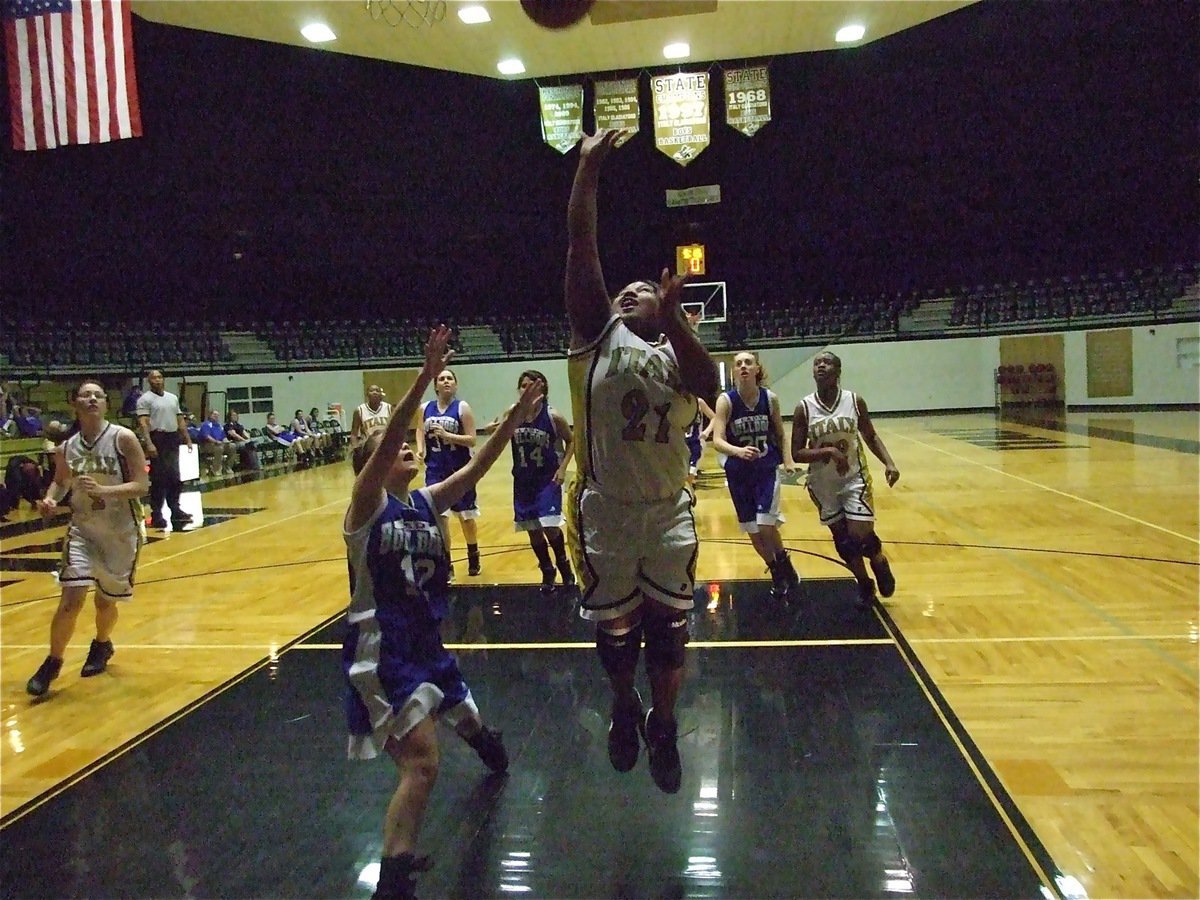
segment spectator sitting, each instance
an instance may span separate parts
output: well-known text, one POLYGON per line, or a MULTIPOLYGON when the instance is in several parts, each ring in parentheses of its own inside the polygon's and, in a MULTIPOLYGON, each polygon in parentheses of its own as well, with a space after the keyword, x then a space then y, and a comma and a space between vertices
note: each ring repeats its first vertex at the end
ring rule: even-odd
POLYGON ((14 416, 6 412, 0 412, 0 437, 16 437, 18 434, 18 427, 14 416))
POLYGON ((200 428, 198 439, 194 439, 200 449, 201 457, 206 463, 209 475, 226 474, 233 474, 232 460, 237 456, 237 447, 232 441, 228 440, 225 430, 221 424, 219 411, 214 408, 210 410, 209 417, 200 428), (218 473, 218 462, 221 466, 218 473))
POLYGON ((229 410, 224 427, 226 438, 236 446, 240 456, 242 470, 258 471, 261 467, 255 440, 251 439, 246 429, 239 421, 237 412, 229 410))
POLYGON ((297 436, 294 446, 310 460, 314 459, 316 455, 317 435, 309 429, 303 411, 297 408, 290 427, 293 434, 297 436))
POLYGON ((184 412, 188 434, 193 444, 196 444, 199 440, 199 427, 196 423, 194 414, 184 412))
POLYGON ((19 436, 29 438, 42 436, 43 424, 40 418, 40 408, 31 406, 18 407, 14 415, 19 436))
POLYGON ((309 434, 313 436, 316 448, 328 459, 330 450, 332 446, 332 438, 322 427, 318 414, 318 408, 314 407, 305 418, 305 424, 309 434))
POLYGON ((267 422, 263 429, 265 433, 278 443, 285 447, 294 447, 298 458, 304 461, 302 450, 303 443, 298 443, 299 438, 290 429, 278 424, 274 412, 267 416, 267 422))

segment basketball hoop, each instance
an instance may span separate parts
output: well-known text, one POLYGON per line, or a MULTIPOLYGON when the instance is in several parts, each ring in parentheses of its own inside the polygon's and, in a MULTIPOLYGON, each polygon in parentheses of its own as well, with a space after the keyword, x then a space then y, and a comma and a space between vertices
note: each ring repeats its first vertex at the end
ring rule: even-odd
POLYGON ((376 21, 381 19, 394 28, 402 23, 415 29, 424 26, 431 26, 445 18, 446 6, 445 0, 366 0, 367 10, 376 21))

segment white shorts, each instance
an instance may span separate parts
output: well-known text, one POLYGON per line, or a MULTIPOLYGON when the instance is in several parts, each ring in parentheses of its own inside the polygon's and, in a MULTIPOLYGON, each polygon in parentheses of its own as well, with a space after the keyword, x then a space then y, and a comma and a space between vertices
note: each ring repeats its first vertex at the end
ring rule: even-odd
MULTIPOLYGON (((401 739, 425 719, 435 715, 444 698, 444 693, 435 685, 427 682, 421 684, 410 696, 399 712, 393 714, 370 735, 348 735, 347 754, 348 759, 362 760, 373 759, 385 749, 388 738, 401 739)), ((478 708, 469 689, 466 698, 441 714, 439 718, 453 728, 469 717, 478 717, 478 708)))
POLYGON ((843 519, 862 521, 875 521, 871 481, 860 473, 845 480, 837 482, 832 485, 809 478, 807 485, 808 492, 819 513, 821 525, 830 526, 843 519))
POLYGON ((573 563, 581 583, 581 617, 597 622, 616 618, 640 606, 645 596, 670 607, 683 610, 692 609, 698 541, 691 493, 682 488, 677 497, 651 503, 613 501, 587 485, 579 477, 572 486, 568 506, 567 531, 573 563))
POLYGON ((62 585, 95 584, 98 590, 109 597, 117 599, 128 599, 132 597, 134 578, 138 556, 143 541, 141 531, 135 526, 115 530, 85 531, 73 523, 68 526, 57 575, 62 585))

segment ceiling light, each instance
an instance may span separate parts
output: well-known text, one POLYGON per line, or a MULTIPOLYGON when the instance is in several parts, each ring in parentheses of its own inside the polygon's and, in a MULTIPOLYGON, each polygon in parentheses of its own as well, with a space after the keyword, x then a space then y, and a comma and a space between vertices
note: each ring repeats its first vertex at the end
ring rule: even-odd
POLYGON ((336 35, 329 26, 323 23, 313 23, 303 27, 300 32, 308 41, 315 43, 328 42, 336 39, 336 35))
POLYGON ((479 24, 492 21, 486 7, 475 5, 461 7, 458 11, 458 15, 461 21, 466 24, 479 24))
POLYGON ((835 33, 835 41, 839 43, 844 43, 855 42, 861 40, 865 34, 865 30, 864 26, 857 24, 853 24, 844 26, 835 33))
POLYGON ((502 60, 497 64, 497 68, 500 73, 506 75, 517 75, 526 72, 525 67, 521 60, 514 58, 502 60))
POLYGON ((666 59, 678 59, 690 56, 690 47, 688 43, 684 42, 678 42, 666 45, 663 49, 663 54, 666 59))

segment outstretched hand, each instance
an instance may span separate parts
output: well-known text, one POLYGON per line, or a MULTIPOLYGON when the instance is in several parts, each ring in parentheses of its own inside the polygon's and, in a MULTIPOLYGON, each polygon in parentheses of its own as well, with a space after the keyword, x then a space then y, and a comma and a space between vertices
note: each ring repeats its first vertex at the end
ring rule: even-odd
POLYGON ((628 135, 629 131, 625 129, 597 130, 595 134, 590 135, 584 134, 580 144, 580 152, 581 160, 586 159, 597 164, 602 163, 612 149, 628 135))
POLYGON ((686 276, 672 275, 668 268, 663 268, 660 278, 660 305, 659 310, 660 326, 663 331, 671 335, 671 326, 686 328, 689 332, 693 330, 689 324, 681 303, 686 276))
POLYGON ((517 402, 510 413, 510 420, 515 417, 515 421, 520 422, 527 421, 538 408, 539 403, 544 399, 546 387, 545 383, 538 379, 530 383, 521 394, 517 402))
POLYGON ((425 348, 425 357, 423 369, 423 373, 433 378, 444 369, 454 354, 453 350, 448 348, 449 342, 453 332, 447 325, 441 324, 431 330, 425 348))

